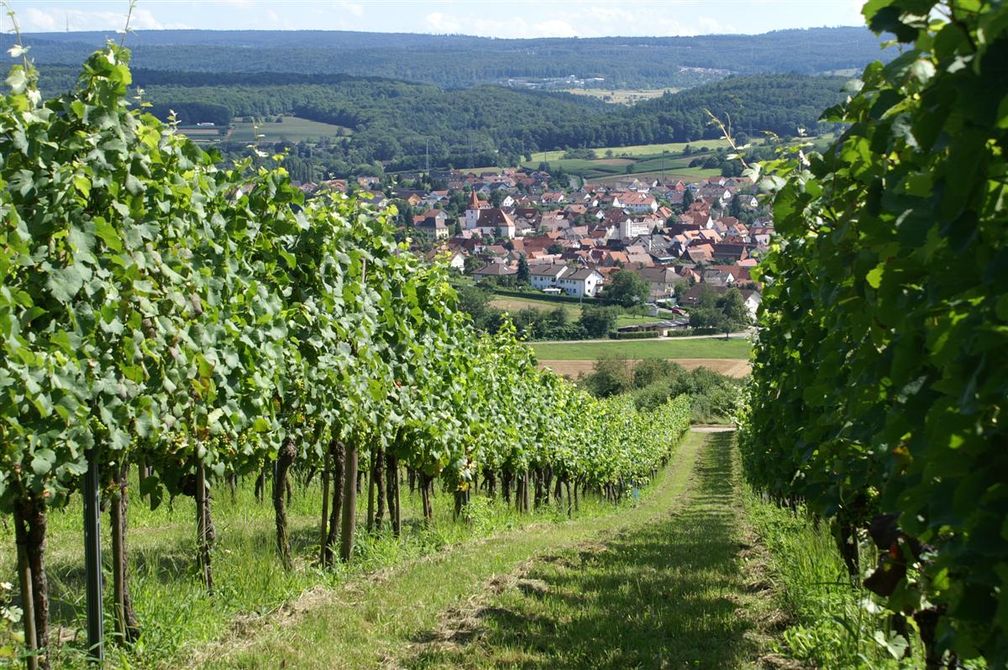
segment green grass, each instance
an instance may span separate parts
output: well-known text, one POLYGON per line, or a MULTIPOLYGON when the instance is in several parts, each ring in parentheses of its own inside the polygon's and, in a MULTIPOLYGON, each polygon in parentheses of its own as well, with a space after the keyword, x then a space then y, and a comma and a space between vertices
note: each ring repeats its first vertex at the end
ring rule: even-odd
POLYGON ((575 343, 531 343, 539 359, 544 360, 593 360, 603 357, 617 357, 629 359, 660 358, 676 359, 681 358, 732 359, 748 359, 751 351, 750 340, 739 338, 680 339, 671 338, 659 340, 624 340, 620 341, 604 340, 595 342, 575 343))
MULTIPOLYGON (((561 307, 566 313, 569 320, 576 321, 581 317, 581 307, 573 303, 552 301, 528 297, 521 297, 506 295, 494 295, 490 302, 491 306, 500 309, 505 309, 513 312, 523 309, 535 309, 542 312, 548 312, 561 307)), ((662 320, 663 317, 652 317, 621 313, 617 315, 616 323, 617 327, 647 323, 651 323, 662 320)))
MULTIPOLYGON (((792 617, 772 651, 808 667, 864 669, 895 669, 903 667, 923 667, 923 657, 920 650, 902 665, 872 638, 877 631, 888 631, 888 622, 880 613, 871 611, 861 603, 871 600, 869 591, 851 585, 827 523, 815 524, 803 510, 793 512, 764 501, 747 489, 744 499, 747 514, 760 540, 769 550, 770 575, 779 588, 775 596, 781 609, 792 617)), ((870 565, 875 557, 864 555, 862 561, 870 565)))
POLYGON ((668 88, 662 89, 616 89, 612 90, 575 88, 565 91, 572 94, 595 98, 614 104, 632 105, 641 101, 660 97, 667 93, 674 93, 681 89, 668 88))
MULTIPOLYGON (((256 502, 251 479, 239 487, 234 502, 225 489, 214 492, 213 514, 219 540, 213 560, 216 593, 211 597, 205 594, 195 564, 196 549, 193 499, 182 497, 151 511, 140 498, 131 498, 128 537, 132 596, 143 631, 140 644, 129 655, 109 644, 110 667, 177 667, 178 657, 227 633, 235 620, 273 611, 313 587, 333 588, 352 577, 441 551, 466 540, 500 530, 560 517, 556 513, 523 518, 499 504, 479 506, 478 518, 474 524, 452 523, 452 496, 435 494, 435 522, 433 528, 423 528, 419 494, 409 495, 404 476, 402 485, 404 536, 400 542, 388 535, 359 534, 353 566, 321 571, 316 562, 321 495, 317 476, 313 485, 305 489, 295 484, 289 515, 295 570, 285 573, 276 557, 274 515, 268 492, 264 503, 256 502)), ((74 640, 53 650, 54 668, 81 668, 85 643, 83 548, 80 501, 78 497, 67 509, 50 513, 47 552, 47 573, 50 583, 52 629, 63 628, 74 640)), ((0 525, 0 581, 16 582, 13 528, 0 525)), ((112 598, 107 515, 102 520, 105 561, 106 598, 112 598)), ((106 600, 106 631, 112 631, 111 604, 106 600)), ((360 496, 358 518, 362 519, 366 501, 360 496)))
POLYGON ((233 129, 228 139, 233 142, 254 142, 256 134, 262 135, 261 141, 273 142, 283 140, 288 140, 292 142, 315 140, 325 137, 335 137, 347 135, 351 130, 340 126, 308 120, 291 116, 283 116, 283 120, 280 124, 270 121, 261 122, 256 129, 252 123, 240 122, 233 123, 233 129))
POLYGON ((644 491, 637 505, 626 504, 615 509, 605 504, 570 521, 558 520, 526 525, 458 546, 426 559, 405 564, 377 579, 355 578, 320 601, 304 615, 282 625, 267 626, 240 640, 233 640, 212 656, 208 668, 344 668, 399 667, 415 663, 416 653, 434 637, 442 617, 468 612, 475 603, 491 594, 500 580, 520 569, 530 558, 553 554, 618 528, 637 528, 665 515, 687 488, 700 442, 695 435, 689 435, 679 447, 674 464, 660 473, 653 486, 644 491))
MULTIPOLYGON (((664 151, 673 154, 681 154, 687 145, 695 150, 705 147, 712 151, 718 148, 727 148, 727 142, 722 139, 713 139, 711 140, 702 140, 686 143, 665 143, 627 146, 623 147, 603 147, 594 149, 600 159, 604 159, 606 151, 611 150, 615 158, 627 155, 632 157, 661 155, 664 151)), ((565 152, 564 150, 555 150, 557 151, 536 152, 532 155, 533 161, 537 166, 540 161, 552 162, 561 159, 565 152)))
POLYGON ((560 308, 564 310, 570 320, 575 321, 581 317, 581 307, 574 303, 553 301, 542 299, 494 294, 490 301, 490 306, 514 312, 524 309, 535 309, 542 312, 548 312, 560 308))
POLYGON ((692 470, 689 493, 673 503, 671 511, 591 545, 572 547, 531 564, 526 580, 490 599, 477 617, 477 626, 458 644, 427 645, 407 667, 416 668, 719 668, 757 667, 760 616, 770 605, 747 590, 747 574, 739 556, 738 473, 732 464, 733 450, 730 436, 715 435, 706 441, 692 470))

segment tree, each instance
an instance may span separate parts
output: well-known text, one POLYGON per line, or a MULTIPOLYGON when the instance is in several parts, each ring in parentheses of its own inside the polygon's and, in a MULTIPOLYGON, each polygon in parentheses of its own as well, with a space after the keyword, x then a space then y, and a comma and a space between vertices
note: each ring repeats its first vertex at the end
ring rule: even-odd
POLYGON ((611 307, 584 305, 582 308, 581 316, 579 322, 587 337, 592 338, 601 338, 606 336, 615 327, 617 315, 615 308, 611 307))
POLYGON ((739 290, 735 288, 731 288, 719 297, 713 290, 706 290, 702 291, 697 307, 690 312, 690 326, 693 328, 712 329, 725 332, 726 336, 731 332, 749 325, 751 321, 743 298, 739 290))
POLYGON ((602 294, 602 300, 608 304, 619 305, 625 307, 632 307, 646 303, 650 296, 650 285, 641 277, 635 273, 628 270, 619 270, 611 276, 610 284, 606 286, 602 294))
POLYGON ((749 311, 745 304, 745 301, 740 291, 736 288, 732 287, 719 298, 716 303, 717 308, 721 310, 725 317, 733 327, 740 328, 749 325, 751 321, 749 311))
POLYGON ((585 386, 591 390, 592 394, 599 398, 605 398, 622 394, 632 388, 632 379, 629 362, 625 359, 609 358, 600 358, 596 362, 592 373, 583 378, 585 386))
POLYGON ((682 205, 682 209, 684 212, 688 210, 695 200, 695 197, 692 189, 687 187, 683 194, 682 205))
POLYGON ((732 196, 729 208, 729 215, 737 219, 742 219, 742 194, 737 193, 732 196))
POLYGON ((530 280, 530 271, 528 263, 524 254, 519 256, 516 278, 516 281, 520 284, 527 285, 530 280))

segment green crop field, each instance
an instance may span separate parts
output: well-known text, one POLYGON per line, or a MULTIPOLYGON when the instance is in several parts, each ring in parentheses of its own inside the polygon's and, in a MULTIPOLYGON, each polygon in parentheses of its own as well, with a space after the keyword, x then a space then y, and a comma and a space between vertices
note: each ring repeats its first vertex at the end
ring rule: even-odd
POLYGON ((280 124, 270 121, 264 122, 255 127, 252 123, 244 122, 237 122, 233 124, 233 128, 228 139, 234 142, 253 142, 257 134, 262 136, 261 140, 270 141, 288 140, 294 142, 304 141, 326 137, 333 137, 344 136, 350 133, 350 129, 341 126, 318 122, 291 116, 284 116, 280 124))
POLYGON ((532 345, 538 357, 544 360, 593 360, 604 357, 612 357, 632 359, 657 358, 675 359, 682 358, 727 359, 748 359, 751 351, 750 340, 739 338, 726 339, 720 338, 680 339, 675 338, 648 340, 602 340, 595 342, 567 343, 533 343, 532 345))

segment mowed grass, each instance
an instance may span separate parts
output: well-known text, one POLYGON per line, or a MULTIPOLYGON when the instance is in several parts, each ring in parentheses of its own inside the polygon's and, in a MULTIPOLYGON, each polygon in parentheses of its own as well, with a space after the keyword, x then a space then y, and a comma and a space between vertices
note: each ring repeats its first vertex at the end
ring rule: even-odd
POLYGON ((652 485, 641 492, 639 501, 614 507, 607 503, 580 513, 573 520, 530 524, 474 541, 389 571, 377 579, 360 578, 348 581, 342 589, 327 594, 299 616, 254 632, 250 637, 233 640, 202 657, 202 668, 345 668, 414 667, 423 661, 422 654, 438 637, 443 622, 473 611, 479 602, 493 596, 499 582, 517 574, 530 559, 551 555, 585 542, 593 542, 603 533, 647 525, 666 515, 688 488, 702 439, 690 433, 678 447, 672 463, 660 472, 652 485))
POLYGON ((284 140, 295 142, 315 140, 325 137, 338 137, 350 134, 350 130, 341 126, 313 121, 293 116, 283 116, 282 122, 265 121, 256 127, 253 123, 241 122, 235 122, 228 139, 233 142, 242 142, 253 143, 256 139, 256 135, 262 135, 261 140, 274 142, 284 140))
POLYGON ((532 345, 538 358, 544 360, 593 360, 606 357, 633 359, 657 358, 674 359, 694 358, 717 359, 749 359, 751 352, 751 342, 744 338, 733 338, 726 340, 722 337, 693 339, 670 338, 657 340, 603 340, 590 342, 568 343, 537 342, 532 345))
POLYGON ((580 318, 582 308, 577 304, 565 302, 557 302, 532 298, 512 296, 495 295, 489 302, 490 306, 499 309, 506 310, 513 313, 525 309, 533 309, 543 312, 548 312, 560 308, 564 310, 570 320, 576 320, 580 318))
POLYGON ((671 512, 591 544, 575 546, 533 562, 524 579, 480 606, 471 625, 440 644, 427 645, 407 667, 426 670, 437 668, 552 668, 560 670, 588 668, 727 668, 757 667, 760 619, 773 603, 750 592, 747 568, 740 556, 739 471, 733 464, 732 434, 722 433, 708 437, 693 468, 689 493, 672 506, 671 512))
MULTIPOLYGON (((360 527, 353 565, 323 571, 317 564, 321 502, 319 478, 306 488, 293 481, 293 496, 288 510, 295 567, 285 572, 276 556, 274 513, 268 484, 264 502, 256 501, 251 478, 238 486, 234 500, 224 486, 213 492, 213 515, 219 541, 213 555, 215 593, 207 595, 196 567, 195 508, 191 497, 167 501, 153 511, 131 486, 128 539, 131 591, 142 629, 141 642, 129 652, 108 643, 109 668, 177 668, 181 659, 232 629, 236 621, 248 622, 269 614, 313 588, 331 589, 355 576, 428 555, 488 533, 565 516, 558 513, 522 517, 500 504, 479 504, 474 524, 452 522, 453 496, 439 491, 434 497, 435 522, 431 528, 423 527, 420 494, 409 495, 405 475, 402 481, 403 538, 397 541, 389 534, 369 534, 360 527)), ((69 642, 54 647, 51 654, 54 668, 84 668, 85 626, 82 513, 79 496, 66 509, 50 512, 46 561, 50 588, 52 628, 69 642)), ((17 584, 13 527, 0 524, 0 580, 17 584)), ((106 594, 106 635, 111 635, 112 576, 110 571, 108 515, 102 517, 106 594)), ((358 519, 363 521, 367 490, 359 499, 358 519)))
MULTIPOLYGON (((488 303, 495 308, 509 311, 513 313, 525 309, 534 309, 541 312, 549 312, 559 308, 563 309, 570 321, 577 321, 581 315, 581 307, 575 303, 559 302, 531 298, 497 295, 488 303)), ((662 320, 662 318, 621 313, 617 315, 616 327, 656 322, 662 320)))

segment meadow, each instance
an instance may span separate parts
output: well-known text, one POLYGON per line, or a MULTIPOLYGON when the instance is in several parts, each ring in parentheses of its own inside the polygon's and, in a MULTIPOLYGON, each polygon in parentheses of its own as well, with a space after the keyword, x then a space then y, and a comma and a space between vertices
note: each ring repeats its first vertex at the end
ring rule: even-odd
POLYGON ((594 360, 606 357, 633 359, 657 358, 674 359, 748 359, 751 352, 751 342, 745 338, 736 338, 710 337, 712 338, 690 339, 675 338, 640 340, 602 340, 589 342, 563 343, 535 342, 531 344, 539 358, 545 360, 594 360))

